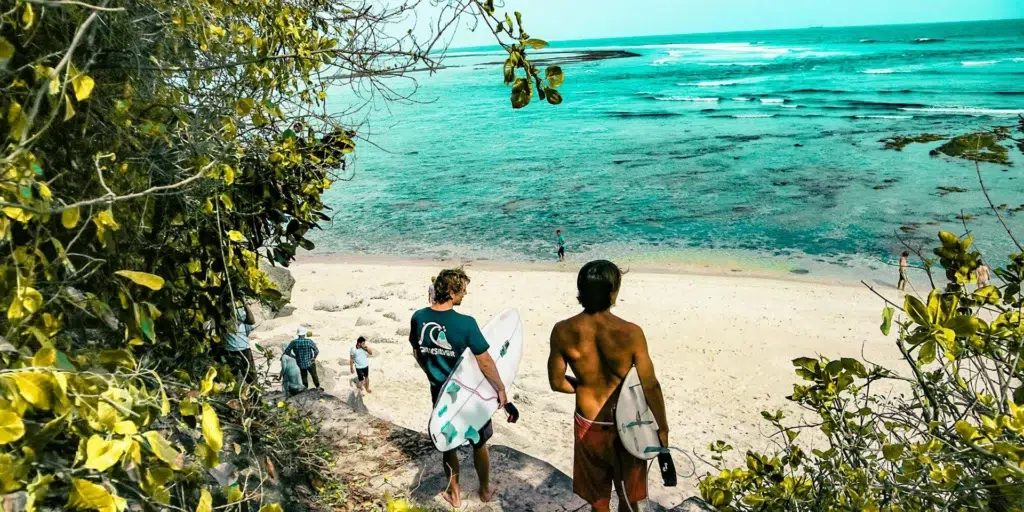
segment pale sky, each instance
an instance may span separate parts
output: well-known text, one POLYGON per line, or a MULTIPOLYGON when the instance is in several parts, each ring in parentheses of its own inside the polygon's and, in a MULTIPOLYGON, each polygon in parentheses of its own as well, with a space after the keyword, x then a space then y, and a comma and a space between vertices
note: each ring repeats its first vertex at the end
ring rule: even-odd
MULTIPOLYGON (((527 32, 532 36, 552 41, 631 36, 800 28, 812 26, 836 26, 923 23, 975 20, 1024 18, 1024 0, 505 0, 506 6, 498 12, 522 11, 527 32)), ((485 28, 473 32, 462 26, 453 36, 451 47, 493 45, 494 38, 485 28)), ((420 16, 436 17, 435 8, 428 8, 425 1, 420 8, 420 16)))

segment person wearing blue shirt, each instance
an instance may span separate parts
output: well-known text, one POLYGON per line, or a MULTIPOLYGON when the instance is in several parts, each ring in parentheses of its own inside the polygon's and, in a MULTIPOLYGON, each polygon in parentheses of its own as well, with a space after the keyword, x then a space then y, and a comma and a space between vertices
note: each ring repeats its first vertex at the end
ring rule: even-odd
POLYGON ((295 358, 300 371, 303 387, 308 389, 308 376, 312 376, 314 387, 319 391, 323 391, 320 385, 316 369, 316 359, 318 355, 318 348, 315 342, 306 336, 308 332, 306 328, 300 326, 297 330, 297 337, 288 344, 283 353, 295 358))
POLYGON ((256 378, 256 367, 248 337, 254 329, 255 319, 250 307, 243 302, 241 307, 236 307, 234 311, 237 323, 234 331, 226 333, 225 338, 227 350, 230 356, 231 364, 247 382, 254 385, 256 378))
POLYGON ((357 376, 357 389, 361 390, 365 389, 367 393, 373 393, 370 389, 369 370, 369 356, 373 355, 372 350, 367 346, 365 337, 360 336, 357 340, 357 344, 350 351, 350 373, 355 373, 357 376))

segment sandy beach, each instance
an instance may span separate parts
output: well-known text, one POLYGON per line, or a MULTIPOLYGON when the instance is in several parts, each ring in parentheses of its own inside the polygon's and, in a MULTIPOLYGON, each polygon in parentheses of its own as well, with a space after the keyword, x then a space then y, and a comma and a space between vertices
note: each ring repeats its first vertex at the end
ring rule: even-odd
MULTIPOLYGON (((861 357, 891 367, 898 367, 898 350, 878 331, 882 301, 859 283, 822 283, 779 276, 748 276, 726 269, 713 269, 702 274, 634 270, 625 276, 615 314, 643 326, 665 395, 673 445, 708 458, 707 445, 720 438, 736 447, 731 462, 739 464, 746 449, 766 449, 769 445, 759 411, 781 409, 800 414, 785 400, 796 380, 790 360, 800 356, 861 357)), ((414 430, 425 431, 430 408, 426 379, 412 358, 407 337, 411 312, 426 305, 427 281, 446 265, 439 262, 340 257, 302 259, 290 268, 296 282, 292 294, 292 310, 260 324, 252 339, 266 347, 279 347, 289 341, 300 323, 310 329, 320 348, 320 360, 328 370, 325 388, 340 398, 354 393, 349 372, 349 351, 358 336, 366 336, 373 351, 370 375, 373 393, 362 398, 370 414, 414 430)), ((496 420, 493 444, 507 446, 543 460, 571 476, 573 396, 549 391, 546 373, 549 334, 554 323, 579 311, 575 298, 576 264, 524 265, 488 262, 466 264, 472 282, 461 312, 475 316, 481 325, 505 308, 517 308, 524 321, 526 350, 511 397, 523 415, 518 425, 496 420)), ((652 496, 666 506, 696 492, 697 478, 683 479, 676 490, 661 489, 657 476, 651 479, 652 496)), ((689 472, 689 461, 676 456, 680 474, 689 472)), ((696 459, 698 476, 713 468, 696 459)), ((895 288, 879 290, 894 299, 895 288)))

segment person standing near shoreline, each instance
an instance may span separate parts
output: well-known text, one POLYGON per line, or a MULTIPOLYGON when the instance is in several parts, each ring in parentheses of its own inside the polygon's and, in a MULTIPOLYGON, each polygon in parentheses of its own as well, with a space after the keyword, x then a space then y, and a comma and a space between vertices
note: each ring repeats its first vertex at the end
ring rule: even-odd
POLYGON ((990 270, 984 262, 983 260, 979 259, 979 265, 975 272, 977 283, 978 290, 988 285, 990 278, 990 270))
POLYGON ((318 391, 322 391, 316 369, 316 359, 318 356, 318 348, 315 342, 307 336, 308 331, 305 327, 299 326, 296 332, 297 337, 290 342, 284 350, 283 353, 295 358, 300 371, 301 380, 304 388, 308 390, 308 376, 312 376, 314 386, 318 391))
POLYGON ((907 276, 908 261, 909 253, 910 252, 904 251, 901 256, 899 263, 899 278, 898 282, 897 287, 899 291, 905 291, 906 284, 910 281, 907 276))
MULTIPOLYGON (((422 368, 428 379, 431 392, 431 408, 437 403, 444 384, 459 363, 461 356, 468 347, 474 356, 484 377, 497 392, 498 407, 504 407, 507 403, 506 391, 495 364, 488 352, 489 346, 474 318, 454 311, 454 307, 462 304, 470 279, 462 269, 449 269, 439 273, 434 284, 435 296, 433 306, 416 311, 411 318, 409 339, 417 364, 422 368)), ((487 441, 494 435, 492 426, 489 420, 479 431, 479 441, 472 442, 474 464, 480 484, 479 496, 482 502, 488 502, 494 497, 495 489, 490 483, 490 462, 487 441)), ((448 483, 441 497, 453 507, 461 507, 461 490, 459 484, 459 465, 458 448, 442 453, 444 471, 448 483)))
POLYGON ((562 230, 556 230, 556 241, 558 260, 560 262, 565 262, 565 247, 566 241, 561 231, 562 230))
POLYGON ((637 370, 646 400, 660 428, 658 434, 661 446, 667 449, 669 431, 662 390, 655 373, 643 329, 612 314, 610 309, 615 304, 621 283, 622 271, 611 261, 597 260, 586 264, 579 272, 577 282, 578 300, 583 307, 582 312, 555 325, 551 333, 548 366, 549 383, 552 391, 576 395, 573 479, 573 492, 588 502, 594 511, 608 512, 613 486, 619 496, 619 511, 638 511, 639 502, 647 498, 647 462, 633 457, 622 445, 615 422, 614 410, 622 382, 633 367, 637 370), (575 377, 566 375, 567 367, 571 368, 575 377))
POLYGON ((356 344, 350 351, 350 373, 355 373, 357 376, 357 389, 361 390, 365 389, 367 393, 373 393, 370 389, 369 370, 369 356, 373 354, 372 350, 367 346, 365 337, 360 336, 357 340, 356 344))

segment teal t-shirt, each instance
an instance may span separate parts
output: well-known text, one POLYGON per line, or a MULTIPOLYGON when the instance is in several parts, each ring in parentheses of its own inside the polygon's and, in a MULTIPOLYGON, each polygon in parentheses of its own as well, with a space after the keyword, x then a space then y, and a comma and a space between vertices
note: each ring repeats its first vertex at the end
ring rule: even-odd
POLYGON ((434 387, 443 384, 454 369, 467 347, 476 356, 484 353, 490 348, 477 323, 473 317, 461 314, 453 310, 435 311, 430 308, 424 308, 414 313, 411 321, 410 342, 424 364, 428 379, 434 387))

